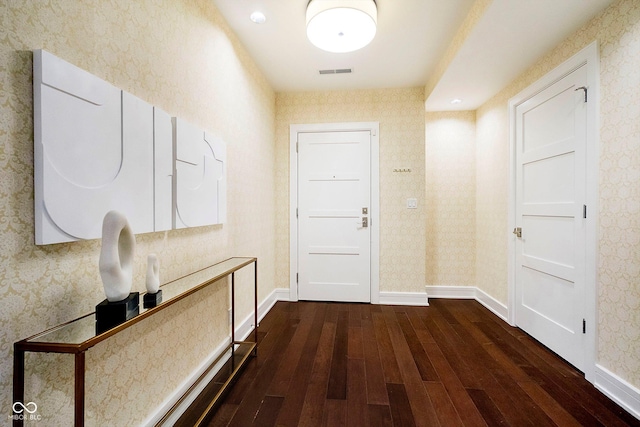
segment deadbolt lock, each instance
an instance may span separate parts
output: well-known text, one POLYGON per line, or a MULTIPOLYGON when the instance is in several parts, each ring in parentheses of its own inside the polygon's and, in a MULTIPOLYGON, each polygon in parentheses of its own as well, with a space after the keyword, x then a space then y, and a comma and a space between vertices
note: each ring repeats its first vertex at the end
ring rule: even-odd
POLYGON ((516 227, 515 229, 514 227, 513 234, 514 234, 519 238, 523 237, 522 236, 522 228, 520 227, 516 227))
POLYGON ((362 209, 362 213, 363 215, 367 215, 368 213, 368 209, 367 207, 363 207, 362 209))

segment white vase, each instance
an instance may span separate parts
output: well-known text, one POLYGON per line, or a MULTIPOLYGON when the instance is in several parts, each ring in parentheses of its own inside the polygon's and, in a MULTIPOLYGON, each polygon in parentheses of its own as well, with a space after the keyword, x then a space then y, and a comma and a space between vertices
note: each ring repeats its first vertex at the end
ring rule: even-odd
POLYGON ((134 253, 135 249, 135 237, 125 215, 117 211, 110 211, 104 216, 102 231, 102 244, 99 262, 99 268, 106 297, 109 302, 115 302, 124 300, 129 296, 132 286, 134 253))
POLYGON ((148 293, 153 294, 157 293, 159 289, 160 284, 159 275, 159 262, 157 258, 156 254, 149 254, 147 258, 146 288, 148 293))

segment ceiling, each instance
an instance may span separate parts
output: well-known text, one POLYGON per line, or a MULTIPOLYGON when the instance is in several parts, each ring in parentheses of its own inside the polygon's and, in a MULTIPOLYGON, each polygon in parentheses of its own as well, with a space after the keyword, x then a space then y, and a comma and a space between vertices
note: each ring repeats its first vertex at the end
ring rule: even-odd
MULTIPOLYGON (((378 27, 376 37, 367 47, 352 53, 328 53, 316 48, 307 40, 305 30, 305 15, 307 0, 212 0, 272 86, 278 92, 411 87, 425 86, 474 4, 474 0, 376 0, 378 11, 378 27), (257 9, 266 15, 266 23, 256 25, 248 17, 257 9), (352 68, 351 74, 320 74, 319 70, 352 68)), ((610 4, 614 0, 492 0, 460 46, 425 102, 427 111, 474 110, 514 79, 544 54, 610 4), (450 104, 454 97, 463 100, 458 104, 450 104)))

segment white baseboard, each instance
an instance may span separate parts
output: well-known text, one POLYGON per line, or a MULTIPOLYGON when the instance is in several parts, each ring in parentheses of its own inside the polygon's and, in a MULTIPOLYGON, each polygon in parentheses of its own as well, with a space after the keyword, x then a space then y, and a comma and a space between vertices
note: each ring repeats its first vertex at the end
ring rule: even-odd
POLYGON ((504 304, 500 302, 479 288, 475 288, 476 290, 476 300, 486 308, 492 312, 497 316, 507 323, 508 323, 508 307, 504 304))
POLYGON ((474 299, 504 321, 508 323, 508 310, 507 306, 503 304, 479 288, 472 286, 426 286, 426 291, 429 298, 467 299, 474 299))
POLYGON ((288 288, 276 288, 272 293, 275 299, 274 300, 273 304, 278 301, 289 301, 290 299, 290 289, 288 288))
POLYGON ((596 364, 595 379, 594 385, 604 394, 618 404, 635 417, 640 420, 640 390, 600 365, 596 364))
MULTIPOLYGON (((289 289, 280 288, 276 288, 258 305, 258 324, 275 304, 278 301, 289 301, 289 289)), ((252 312, 236 327, 236 340, 242 341, 248 337, 248 336, 254 328, 254 317, 252 312)))
POLYGON ((477 288, 470 286, 425 286, 428 298, 436 298, 459 299, 476 299, 477 291, 476 293, 477 288))
MULTIPOLYGON (((229 346, 231 337, 230 336, 219 345, 191 374, 142 424, 145 426, 155 426, 162 418, 180 399, 207 369, 229 346)), ((226 362, 229 357, 223 357, 210 371, 202 382, 187 396, 176 410, 167 421, 166 425, 173 425, 206 386, 210 380, 214 377, 226 362)), ((270 294, 258 305, 258 321, 261 321, 277 301, 289 301, 289 289, 277 288, 270 294)), ((235 329, 236 340, 239 341, 246 339, 253 329, 254 319, 253 313, 250 313, 235 329)))
POLYGON ((379 297, 379 304, 384 305, 403 305, 424 306, 428 306, 427 293, 413 292, 380 292, 379 297))

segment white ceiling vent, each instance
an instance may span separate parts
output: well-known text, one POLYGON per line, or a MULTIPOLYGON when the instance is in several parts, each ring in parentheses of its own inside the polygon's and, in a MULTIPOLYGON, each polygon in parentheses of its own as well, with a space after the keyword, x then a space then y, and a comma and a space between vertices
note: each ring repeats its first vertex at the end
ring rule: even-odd
POLYGON ((333 69, 319 70, 319 74, 323 75, 328 74, 347 74, 352 73, 352 69, 350 68, 346 69, 333 69))

